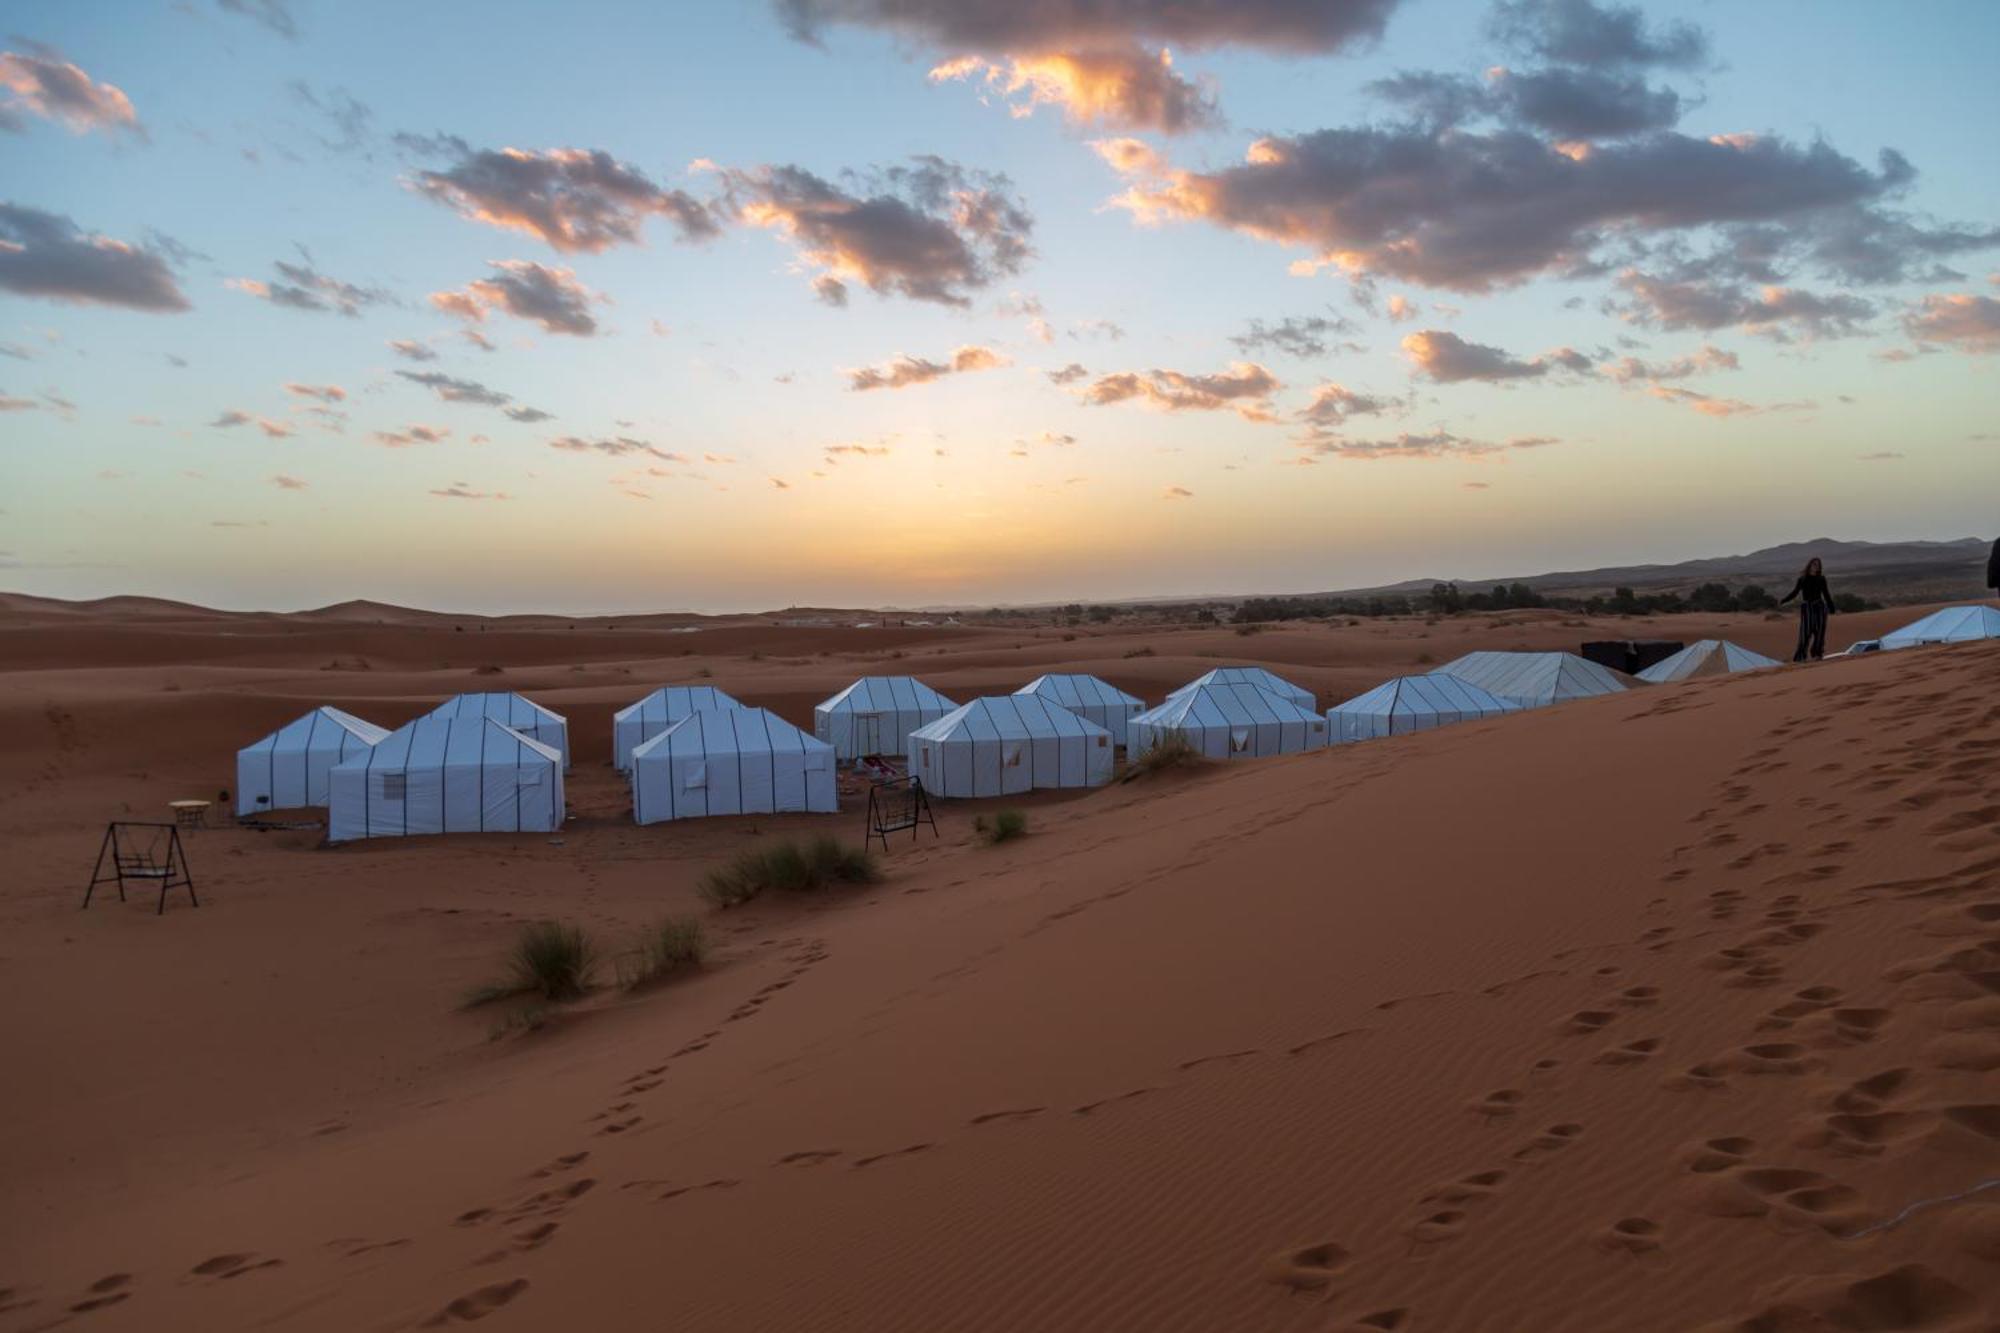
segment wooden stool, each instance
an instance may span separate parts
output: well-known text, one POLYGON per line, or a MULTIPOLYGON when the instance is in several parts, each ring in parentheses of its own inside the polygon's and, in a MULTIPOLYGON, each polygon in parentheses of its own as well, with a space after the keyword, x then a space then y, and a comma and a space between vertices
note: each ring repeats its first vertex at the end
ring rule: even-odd
POLYGON ((174 814, 175 822, 180 828, 189 829, 205 828, 205 815, 212 803, 206 800, 180 800, 168 803, 174 814))

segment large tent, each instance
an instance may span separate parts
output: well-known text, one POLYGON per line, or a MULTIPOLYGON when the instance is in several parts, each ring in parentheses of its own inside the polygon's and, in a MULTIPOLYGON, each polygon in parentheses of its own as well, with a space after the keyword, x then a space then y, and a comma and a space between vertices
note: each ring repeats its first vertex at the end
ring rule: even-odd
POLYGON ((1197 685, 1178 691, 1158 706, 1132 719, 1128 736, 1129 752, 1137 758, 1169 734, 1179 732, 1205 757, 1224 759, 1256 758, 1321 748, 1327 744, 1327 719, 1289 699, 1251 684, 1197 685))
POLYGON ((1630 688, 1628 677, 1573 654, 1562 652, 1474 651, 1436 669, 1438 673, 1453 676, 1522 707, 1533 708, 1579 698, 1614 693, 1630 688))
POLYGON ((628 770, 633 749, 696 711, 741 708, 741 704, 725 692, 706 685, 676 685, 662 687, 613 714, 614 766, 620 772, 628 770))
POLYGON ((1520 706, 1457 677, 1437 674, 1396 677, 1328 711, 1329 743, 1335 744, 1426 730, 1459 722, 1501 715, 1519 710, 1520 706))
POLYGON ((463 832, 554 832, 561 828, 565 815, 562 757, 554 748, 484 715, 471 712, 456 716, 426 715, 389 734, 372 747, 335 765, 329 773, 329 840, 463 832))
POLYGON ((2000 637, 2000 610, 1981 605, 1964 605, 1942 609, 1880 637, 1880 648, 1891 650, 1931 644, 1966 642, 2000 637))
POLYGON ((1245 685, 1262 689, 1294 702, 1307 711, 1315 710, 1318 701, 1313 693, 1260 667, 1226 667, 1211 670, 1169 694, 1169 699, 1195 689, 1211 686, 1232 686, 1245 685))
POLYGON ((328 802, 328 772, 336 763, 381 741, 390 731, 335 708, 322 706, 302 715, 237 752, 236 811, 239 817, 269 810, 325 806, 328 802))
POLYGON ((630 768, 635 822, 646 824, 691 817, 788 812, 835 813, 838 809, 833 748, 764 709, 731 705, 692 711, 631 751, 630 768))
POLYGON ((1778 661, 1725 640, 1705 639, 1694 643, 1640 671, 1637 678, 1652 683, 1664 683, 1758 669, 1780 665, 1778 661))
POLYGON ((1044 788, 1095 787, 1110 781, 1114 765, 1114 743, 1110 732, 1060 704, 1039 695, 1019 694, 978 698, 910 733, 909 771, 929 794, 947 797, 988 797, 1044 788))
POLYGON ((1092 674, 1044 674, 1015 693, 1036 696, 1057 704, 1111 733, 1115 745, 1126 746, 1128 722, 1147 707, 1142 700, 1119 689, 1092 674))
POLYGON ((558 753, 565 768, 570 764, 566 719, 512 691, 460 694, 440 705, 426 716, 459 718, 486 717, 533 739, 558 753))
POLYGON ((814 735, 835 747, 837 758, 844 760, 870 755, 903 756, 909 733, 953 711, 959 705, 911 676, 864 676, 814 708, 814 735))

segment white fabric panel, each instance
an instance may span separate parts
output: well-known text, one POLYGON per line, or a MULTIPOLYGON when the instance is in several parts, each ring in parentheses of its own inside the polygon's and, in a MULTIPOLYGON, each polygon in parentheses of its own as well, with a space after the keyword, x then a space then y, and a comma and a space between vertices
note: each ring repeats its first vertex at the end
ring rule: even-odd
POLYGON ((1776 660, 1759 654, 1728 641, 1705 639, 1689 645, 1672 655, 1640 671, 1637 678, 1652 683, 1662 683, 1689 679, 1705 675, 1730 673, 1780 665, 1776 660))
POLYGON ((1318 704, 1313 693, 1263 668, 1253 667, 1225 667, 1211 670, 1168 695, 1169 700, 1194 690, 1214 686, 1247 686, 1260 689, 1296 704, 1308 711, 1314 710, 1318 704))
POLYGON ((1166 702, 1132 720, 1129 751, 1138 756, 1169 734, 1179 731, 1204 756, 1217 759, 1247 759, 1321 748, 1327 743, 1328 727, 1326 719, 1289 699, 1248 684, 1196 686, 1171 695, 1166 702))
POLYGON ((1110 732, 1038 693, 980 698, 911 733, 910 772, 922 782, 927 792, 942 797, 988 797, 1015 794, 1035 789, 1102 785, 1111 777, 1114 745, 1110 732))
POLYGON ((1618 692, 1627 689, 1631 678, 1570 653, 1476 651, 1438 668, 1436 673, 1457 677, 1522 707, 1541 707, 1571 699, 1618 692))
POLYGON ((476 692, 458 695, 440 705, 427 716, 451 718, 486 718, 509 728, 555 751, 566 768, 569 761, 569 753, 566 719, 514 692, 476 692))
POLYGON ((614 767, 621 772, 628 770, 631 750, 694 711, 742 708, 738 701, 723 691, 707 685, 674 685, 661 687, 613 715, 614 767))
POLYGON ((1519 706, 1456 677, 1432 673, 1394 678, 1328 711, 1330 742, 1336 744, 1426 730, 1453 723, 1517 711, 1519 706))
POLYGON ((343 841, 357 838, 488 831, 557 831, 565 814, 561 759, 555 750, 478 712, 450 716, 428 715, 387 736, 375 746, 334 766, 330 774, 329 840, 343 841))
POLYGON ((863 677, 814 708, 814 735, 835 747, 837 758, 844 760, 871 754, 897 756, 906 754, 909 733, 953 711, 958 705, 911 676, 892 677, 863 677))
POLYGON ((1882 650, 1893 650, 1929 644, 1966 642, 2000 637, 2000 611, 1980 604, 1944 608, 1882 636, 1879 642, 1882 650))
POLYGON ((1018 694, 1039 696, 1061 706, 1110 732, 1115 745, 1126 746, 1129 720, 1145 709, 1143 701, 1092 675, 1078 674, 1047 674, 1018 690, 1018 694))
POLYGON ((630 769, 636 823, 646 824, 681 818, 800 811, 831 813, 838 810, 833 748, 797 729, 764 709, 736 707, 696 710, 633 750, 630 769))
POLYGON ((263 811, 323 806, 328 803, 329 773, 334 764, 379 742, 390 732, 335 708, 321 707, 303 715, 237 752, 236 812, 240 817, 263 811))

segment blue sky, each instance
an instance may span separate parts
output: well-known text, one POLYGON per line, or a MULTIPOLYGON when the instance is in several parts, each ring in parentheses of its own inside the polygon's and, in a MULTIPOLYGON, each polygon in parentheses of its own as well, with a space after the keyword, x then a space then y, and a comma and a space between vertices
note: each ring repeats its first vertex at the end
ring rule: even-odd
POLYGON ((1649 4, 1643 14, 1594 0, 1247 0, 1238 6, 1011 4, 795 0, 816 41, 764 3, 392 5, 321 0, 26 3, 0 34, 0 586, 69 597, 133 591, 238 607, 298 608, 355 596, 493 612, 1009 601, 1322 588, 1711 554, 1819 535, 1890 539, 1988 533, 2000 436, 2000 179, 1991 169, 2000 9, 1986 2, 1649 4), (504 402, 447 401, 412 375, 448 375, 504 402), (1426 102, 1384 93, 1396 74, 1420 75, 1426 102), (494 175, 509 148, 542 185, 494 175), (611 221, 614 233, 551 230, 551 219, 611 221), (960 210, 968 198, 1007 209, 992 226, 960 210), (1183 121, 1139 95, 1161 78, 1183 121), (1087 85, 1085 68, 1146 81, 1087 85))

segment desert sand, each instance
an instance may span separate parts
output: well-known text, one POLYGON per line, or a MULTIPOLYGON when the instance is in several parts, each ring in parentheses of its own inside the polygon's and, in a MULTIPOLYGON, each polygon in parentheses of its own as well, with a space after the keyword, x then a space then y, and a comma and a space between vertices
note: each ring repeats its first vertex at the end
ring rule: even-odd
MULTIPOLYGON (((812 704, 864 671, 913 672, 955 697, 1012 689, 1045 670, 1093 671, 1149 699, 1219 663, 1266 664, 1332 701, 1472 648, 1569 647, 1586 638, 1721 636, 1789 657, 1792 621, 1754 616, 1594 622, 1530 612, 1268 631, 785 627, 764 619, 486 622, 357 608, 312 616, 222 616, 134 601, 67 607, 18 598, 0 608, 0 1050, 0 1330, 555 1329, 1756 1331, 2000 1329, 2000 646, 1933 648, 1656 688, 1408 737, 1029 800, 1030 836, 996 848, 972 837, 973 804, 941 805, 942 837, 893 847, 880 885, 717 912, 695 895, 698 874, 764 833, 830 828, 858 841, 860 813, 633 828, 609 761, 609 713, 657 684, 702 678, 808 726, 812 704), (320 847, 317 833, 206 829, 188 838, 202 904, 79 900, 104 823, 232 786, 234 749, 320 702, 393 726, 461 689, 516 689, 569 716, 575 760, 565 832, 320 847), (671 912, 699 912, 717 946, 698 974, 634 995, 603 987, 538 1032, 496 1034, 493 1013, 460 1007, 526 921, 580 922, 610 952, 671 912)), ((1923 609, 1836 617, 1834 648, 1921 615, 1923 609)))

